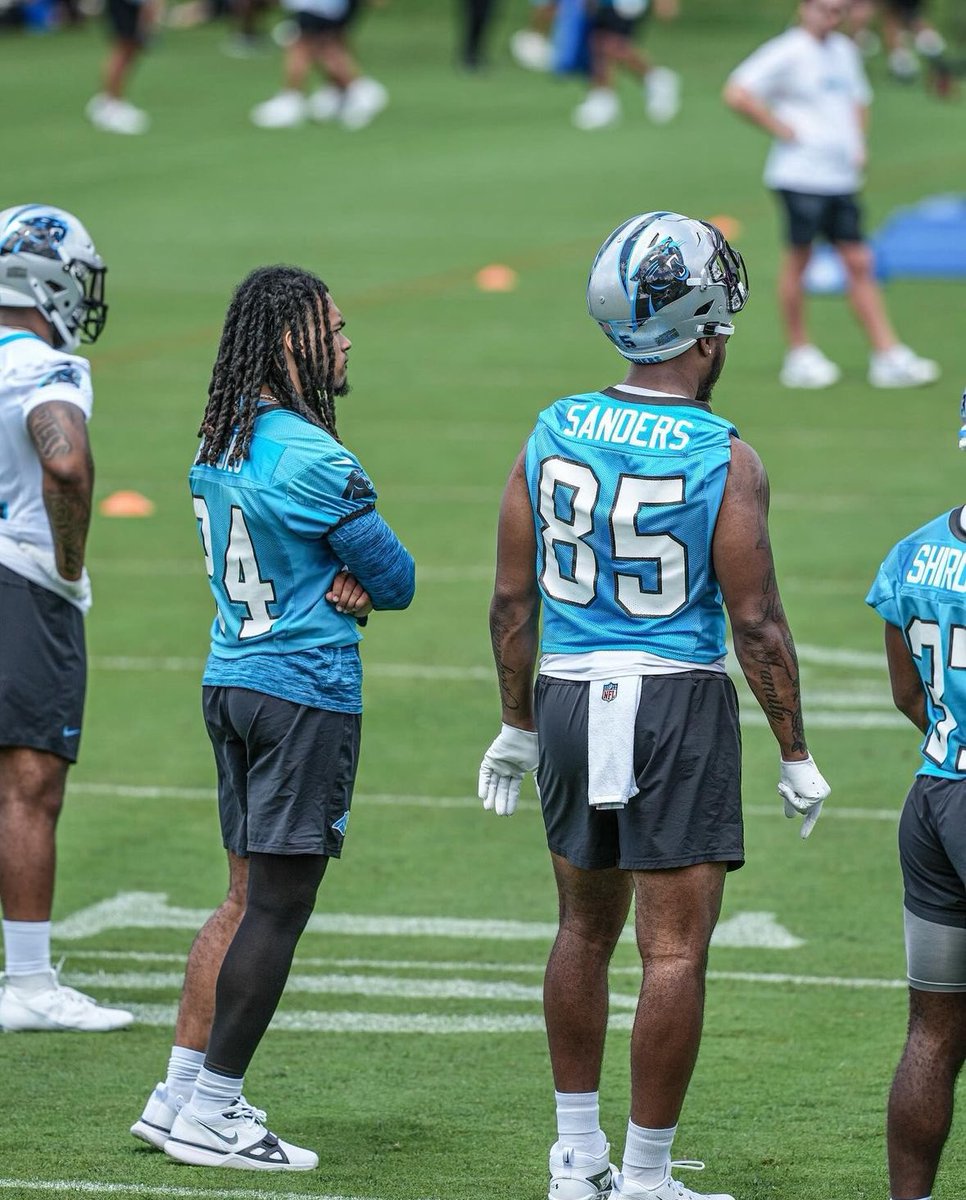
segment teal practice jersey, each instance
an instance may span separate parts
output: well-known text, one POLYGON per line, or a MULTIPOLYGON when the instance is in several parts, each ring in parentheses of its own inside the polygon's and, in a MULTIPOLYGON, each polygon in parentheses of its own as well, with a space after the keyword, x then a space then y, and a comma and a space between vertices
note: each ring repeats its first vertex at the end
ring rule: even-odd
POLYGON ((285 654, 327 646, 352 646, 361 639, 355 618, 338 612, 324 597, 345 560, 331 548, 328 538, 344 524, 373 510, 377 493, 355 456, 326 432, 288 409, 271 407, 257 417, 248 457, 233 466, 195 464, 188 475, 209 579, 217 610, 211 631, 212 655, 233 660, 255 654, 285 654))
POLYGON ((964 508, 942 514, 898 543, 884 560, 866 599, 884 620, 901 629, 923 683, 929 727, 921 747, 923 762, 918 774, 958 779, 966 775, 966 530, 963 526, 964 508))
POLYGON ((526 447, 526 475, 537 532, 537 567, 544 608, 542 642, 543 653, 583 653, 596 650, 642 650, 657 656, 699 664, 715 662, 725 655, 723 602, 711 562, 711 543, 729 467, 734 426, 694 402, 616 388, 561 399, 540 414, 526 447))

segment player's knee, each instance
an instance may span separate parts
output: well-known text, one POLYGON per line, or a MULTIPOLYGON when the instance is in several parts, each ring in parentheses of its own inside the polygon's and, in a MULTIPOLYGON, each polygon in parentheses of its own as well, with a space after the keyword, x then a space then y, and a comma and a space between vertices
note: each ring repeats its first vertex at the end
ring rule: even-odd
POLYGON ((608 956, 612 953, 623 930, 623 916, 619 919, 608 914, 594 914, 581 911, 568 911, 564 909, 561 914, 560 923, 560 931, 563 936, 579 939, 589 951, 608 956))
POLYGON ((870 248, 865 243, 856 243, 839 247, 840 255, 850 278, 854 281, 863 281, 871 277, 873 272, 873 262, 870 248))

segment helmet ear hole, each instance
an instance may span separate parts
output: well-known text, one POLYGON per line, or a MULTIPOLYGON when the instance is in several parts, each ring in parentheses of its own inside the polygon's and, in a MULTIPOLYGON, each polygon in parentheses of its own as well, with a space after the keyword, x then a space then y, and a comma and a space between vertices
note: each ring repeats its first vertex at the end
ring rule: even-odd
POLYGON ((695 310, 695 316, 706 316, 711 310, 714 303, 713 301, 709 301, 695 310))

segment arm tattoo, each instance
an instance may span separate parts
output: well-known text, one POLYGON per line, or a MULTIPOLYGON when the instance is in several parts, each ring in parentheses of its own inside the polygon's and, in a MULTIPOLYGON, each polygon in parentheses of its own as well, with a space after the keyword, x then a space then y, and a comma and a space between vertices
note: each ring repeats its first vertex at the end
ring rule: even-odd
POLYGON ((43 498, 50 525, 58 569, 66 578, 77 579, 83 567, 85 547, 90 518, 93 477, 93 466, 83 412, 76 404, 63 401, 51 401, 37 406, 27 417, 28 432, 37 451, 43 471, 43 498))
POLYGON ((31 412, 27 419, 28 430, 42 462, 67 456, 74 452, 74 442, 71 436, 71 427, 74 423, 64 409, 72 409, 81 417, 80 411, 75 405, 52 402, 40 405, 31 412))
POLYGON ((84 565, 84 552, 90 517, 90 496, 67 492, 51 493, 44 495, 48 517, 57 554, 59 571, 67 578, 78 578, 84 565))
POLYGON ((501 617, 495 616, 491 620, 491 638, 502 704, 507 710, 514 711, 518 710, 520 705, 514 686, 514 677, 518 672, 504 660, 503 649, 508 632, 505 622, 501 617))

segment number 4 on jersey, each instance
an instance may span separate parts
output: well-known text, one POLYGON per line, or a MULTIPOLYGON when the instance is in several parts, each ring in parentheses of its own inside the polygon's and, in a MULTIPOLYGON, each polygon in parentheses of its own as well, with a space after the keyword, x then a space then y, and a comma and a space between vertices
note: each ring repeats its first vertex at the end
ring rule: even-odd
MULTIPOLYGON (((246 605, 248 616, 242 620, 238 635, 240 641, 270 633, 276 618, 269 613, 268 605, 277 599, 272 581, 262 579, 253 544, 241 508, 233 505, 231 509, 231 523, 222 574, 222 584, 231 602, 246 605)), ((208 575, 213 576, 215 567, 212 549, 210 515, 203 497, 194 496, 193 501, 195 515, 198 519, 208 575)))

